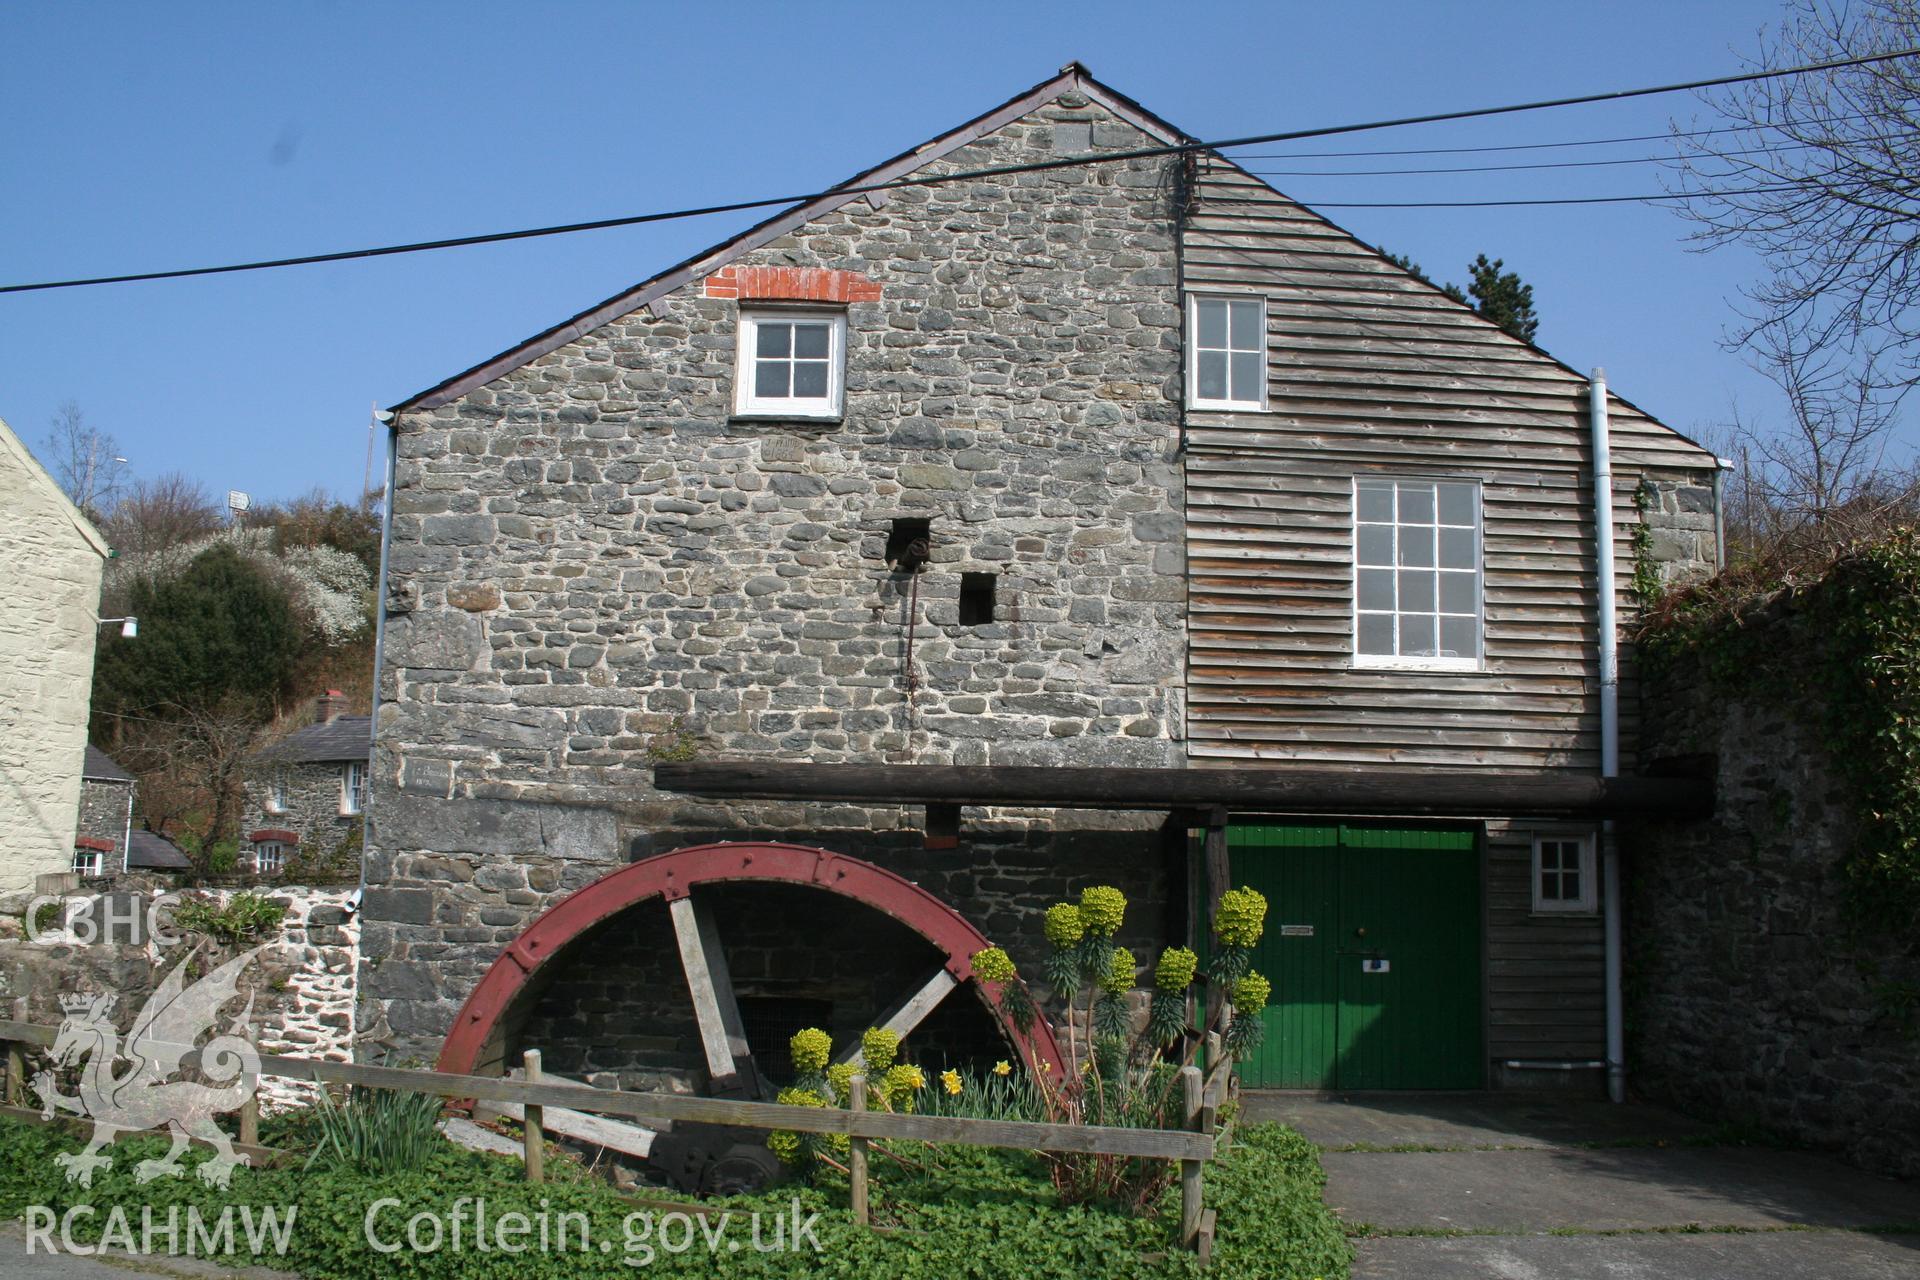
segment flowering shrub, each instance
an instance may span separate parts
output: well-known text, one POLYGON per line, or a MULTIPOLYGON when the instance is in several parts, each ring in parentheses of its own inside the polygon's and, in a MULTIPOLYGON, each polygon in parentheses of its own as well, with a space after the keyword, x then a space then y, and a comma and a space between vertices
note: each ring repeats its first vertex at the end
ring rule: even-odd
POLYGON ((1086 932, 1105 938, 1111 938, 1122 925, 1127 903, 1121 891, 1110 886, 1092 886, 1083 891, 1079 907, 1079 915, 1086 932))
POLYGON ((926 1087, 926 1078, 919 1067, 908 1064, 897 1064, 885 1070, 880 1089, 886 1107, 892 1111, 913 1112, 917 1093, 926 1087))
POLYGON ((896 1033, 875 1027, 864 1032, 862 1036, 862 1057, 868 1077, 878 1077, 893 1065, 898 1053, 900 1038, 896 1033))
POLYGON ((1158 991, 1170 993, 1181 993, 1190 985, 1197 971, 1198 961, 1194 952, 1186 948, 1171 947, 1164 950, 1155 968, 1154 984, 1158 991))
MULTIPOLYGON (((823 1144, 820 1140, 825 1135, 809 1134, 781 1130, 770 1133, 767 1143, 769 1150, 785 1164, 796 1167, 807 1163, 823 1144)), ((787 1105, 823 1108, 830 1105, 821 1094, 811 1089, 793 1087, 780 1090, 776 1096, 776 1102, 787 1105)))
POLYGON ((1012 979, 1016 972, 1015 965, 1004 949, 991 947, 975 953, 971 959, 975 977, 984 982, 1002 983, 1012 979))
POLYGON ((790 1038, 790 1053, 795 1068, 804 1074, 818 1073, 826 1069, 831 1058, 832 1042, 827 1032, 817 1028, 804 1028, 790 1038))
POLYGON ((1231 947, 1251 947, 1257 944, 1263 932, 1267 906, 1264 896, 1253 889, 1244 887, 1223 892, 1215 918, 1215 930, 1222 943, 1231 947))
POLYGON ((1049 908, 1045 914, 1044 934, 1049 944, 1056 948, 1069 948, 1079 944, 1085 932, 1085 926, 1079 909, 1075 904, 1063 902, 1049 908))

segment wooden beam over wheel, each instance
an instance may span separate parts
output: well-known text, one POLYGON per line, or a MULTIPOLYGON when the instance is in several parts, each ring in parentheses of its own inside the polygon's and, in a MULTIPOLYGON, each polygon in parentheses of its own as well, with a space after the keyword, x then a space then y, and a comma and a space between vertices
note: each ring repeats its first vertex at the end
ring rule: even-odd
POLYGON ((654 765, 654 786, 660 790, 718 799, 768 799, 880 804, 1092 808, 1162 811, 1181 808, 1222 809, 1235 813, 1478 818, 1491 817, 1704 817, 1713 811, 1713 780, 1700 777, 1599 777, 1571 771, 1512 772, 1497 770, 1443 772, 1411 767, 1360 771, 1287 766, 1128 768, 816 764, 796 762, 697 761, 654 765))
POLYGON ((723 949, 710 910, 691 896, 671 900, 669 909, 710 1076, 712 1092, 718 1096, 758 1096, 760 1090, 723 949))
MULTIPOLYGON (((902 1040, 918 1027, 940 1002, 960 984, 945 968, 936 971, 927 981, 896 1004, 876 1026, 892 1032, 902 1040)), ((865 1063, 860 1043, 856 1041, 836 1055, 835 1061, 865 1063)))

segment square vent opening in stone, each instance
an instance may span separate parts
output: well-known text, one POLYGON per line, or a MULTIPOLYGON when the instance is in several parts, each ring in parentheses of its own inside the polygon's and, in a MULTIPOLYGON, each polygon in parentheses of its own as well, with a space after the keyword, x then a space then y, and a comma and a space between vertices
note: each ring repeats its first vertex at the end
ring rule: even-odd
POLYGON ((927 518, 895 518, 891 523, 884 556, 890 566, 902 571, 915 573, 930 557, 931 520, 927 518))
POLYGON ((965 626, 977 626, 991 623, 995 620, 997 575, 990 573, 964 573, 962 577, 959 604, 959 624, 965 626))

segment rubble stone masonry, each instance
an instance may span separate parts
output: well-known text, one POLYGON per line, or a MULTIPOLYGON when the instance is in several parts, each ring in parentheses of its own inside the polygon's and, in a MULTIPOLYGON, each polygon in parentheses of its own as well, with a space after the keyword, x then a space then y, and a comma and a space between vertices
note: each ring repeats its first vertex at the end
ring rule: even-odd
MULTIPOLYGON (((648 766, 664 756, 1029 765, 1169 765, 1181 762, 1184 598, 1177 397, 1180 351, 1171 161, 1156 159, 895 191, 878 205, 858 199, 745 256, 715 289, 698 280, 446 405, 400 415, 385 666, 381 675, 363 989, 365 1036, 418 1053, 432 1050, 476 978, 536 911, 630 858, 724 832, 784 836, 883 858, 901 842, 858 837, 918 825, 918 813, 839 806, 709 806, 650 792, 648 766), (847 315, 846 407, 839 421, 735 417, 738 316, 796 281, 847 315), (931 563, 915 576, 889 566, 885 550, 905 519, 930 522, 931 563), (961 622, 962 575, 992 575, 992 621, 961 622)), ((1126 149, 1151 140, 1097 108, 1070 97, 952 153, 934 171, 1047 159, 1087 144, 1126 149)), ((1157 835, 1113 830, 1114 862, 1144 858, 1157 835)), ((1018 815, 969 815, 969 829, 1024 830, 1018 815)), ((1128 826, 1094 815, 1083 828, 1128 826)))

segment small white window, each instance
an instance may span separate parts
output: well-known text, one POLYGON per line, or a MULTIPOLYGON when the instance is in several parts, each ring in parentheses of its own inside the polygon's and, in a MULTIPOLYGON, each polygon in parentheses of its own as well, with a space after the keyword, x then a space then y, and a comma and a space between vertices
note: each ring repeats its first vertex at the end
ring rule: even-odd
POLYGON ((278 875, 284 867, 286 858, 286 845, 278 841, 268 841, 256 844, 254 848, 254 872, 260 875, 278 875))
POLYGON ((99 877, 104 875, 104 854, 98 850, 77 848, 74 853, 72 871, 83 877, 99 877))
POLYGON ((741 312, 736 407, 738 413, 806 417, 839 417, 842 412, 844 376, 846 317, 839 313, 768 312, 741 312))
POLYGON ((344 766, 342 773, 342 788, 340 812, 344 815, 355 815, 362 811, 365 796, 367 769, 365 762, 350 762, 344 766))
POLYGON ((1370 477, 1355 480, 1355 665, 1440 670, 1477 670, 1482 660, 1481 500, 1477 483, 1466 481, 1410 480, 1370 477))
POLYGON ((1193 407, 1235 410, 1260 409, 1266 404, 1266 339, 1265 298, 1253 297, 1195 297, 1190 300, 1189 335, 1189 402, 1193 407))
POLYGON ((265 809, 272 813, 284 813, 288 806, 288 786, 284 776, 276 775, 269 782, 265 809))
POLYGON ((1533 845, 1533 909, 1537 912, 1592 912, 1595 908, 1594 848, 1590 836, 1536 836, 1533 845))

